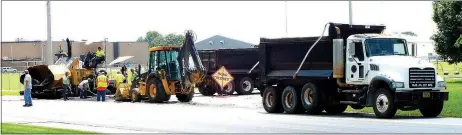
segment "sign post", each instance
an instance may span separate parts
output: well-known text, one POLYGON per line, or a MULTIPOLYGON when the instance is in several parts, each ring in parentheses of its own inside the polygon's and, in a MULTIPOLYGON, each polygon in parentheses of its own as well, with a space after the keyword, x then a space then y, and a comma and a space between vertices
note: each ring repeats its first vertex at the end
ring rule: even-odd
POLYGON ((214 79, 219 85, 221 89, 222 92, 224 88, 229 82, 233 81, 234 78, 231 76, 224 66, 223 65, 220 69, 215 72, 212 76, 214 79))

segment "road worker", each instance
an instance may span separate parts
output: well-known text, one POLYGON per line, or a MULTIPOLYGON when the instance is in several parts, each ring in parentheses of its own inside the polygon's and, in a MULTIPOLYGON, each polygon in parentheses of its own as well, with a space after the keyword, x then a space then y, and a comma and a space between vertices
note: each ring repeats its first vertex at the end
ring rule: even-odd
POLYGON ((31 95, 32 85, 32 79, 30 75, 28 70, 25 70, 24 73, 25 74, 24 81, 24 97, 25 105, 22 106, 27 107, 33 106, 32 105, 32 99, 31 95))
POLYGON ((104 102, 105 100, 106 93, 107 87, 109 83, 109 81, 105 73, 104 72, 100 72, 98 76, 96 81, 97 85, 97 101, 100 101, 100 98, 102 99, 101 101, 104 102))
POLYGON ((83 80, 78 86, 80 93, 80 97, 81 99, 85 99, 86 97, 86 92, 90 87, 89 88, 89 83, 91 80, 91 78, 90 78, 83 80))
POLYGON ((136 74, 135 69, 131 68, 130 71, 130 80, 129 78, 128 82, 130 85, 134 80, 136 76, 136 74))
POLYGON ((125 78, 124 74, 123 76, 122 73, 119 71, 117 71, 117 73, 115 77, 115 82, 116 90, 118 88, 120 84, 124 82, 125 78))
POLYGON ((69 100, 68 97, 68 92, 70 92, 70 83, 69 76, 69 72, 65 72, 64 76, 62 78, 62 85, 63 89, 62 94, 64 101, 69 100))
POLYGON ((92 65, 91 67, 95 68, 97 65, 98 64, 105 60, 105 54, 103 50, 102 51, 101 47, 98 47, 98 51, 97 49, 95 56, 96 55, 95 59, 94 57, 92 61, 92 65))

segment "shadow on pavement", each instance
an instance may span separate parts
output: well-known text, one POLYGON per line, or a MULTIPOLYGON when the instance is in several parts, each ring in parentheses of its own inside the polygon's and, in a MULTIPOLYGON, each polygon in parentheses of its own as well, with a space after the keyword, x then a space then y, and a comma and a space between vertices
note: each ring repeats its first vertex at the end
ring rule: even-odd
MULTIPOLYGON (((351 113, 333 114, 328 114, 324 112, 323 113, 315 115, 311 114, 305 114, 307 113, 301 114, 289 114, 283 113, 275 114, 271 114, 269 115, 285 115, 302 116, 300 117, 306 116, 310 116, 335 118, 356 118, 375 119, 382 119, 376 117, 375 114, 367 113, 351 113)), ((396 116, 391 119, 383 119, 386 120, 390 120, 415 119, 436 119, 441 118, 443 117, 429 118, 421 116, 410 116, 394 115, 396 116)), ((260 112, 258 113, 264 114, 268 114, 270 113, 264 112, 260 112)))

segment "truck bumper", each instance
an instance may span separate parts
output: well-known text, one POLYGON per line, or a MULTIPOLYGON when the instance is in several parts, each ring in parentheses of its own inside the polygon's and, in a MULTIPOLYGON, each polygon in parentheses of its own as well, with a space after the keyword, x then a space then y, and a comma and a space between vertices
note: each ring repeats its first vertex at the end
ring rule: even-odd
POLYGON ((408 92, 395 92, 395 102, 408 103, 413 103, 421 101, 447 101, 448 99, 448 93, 450 92, 444 91, 410 91, 408 92))

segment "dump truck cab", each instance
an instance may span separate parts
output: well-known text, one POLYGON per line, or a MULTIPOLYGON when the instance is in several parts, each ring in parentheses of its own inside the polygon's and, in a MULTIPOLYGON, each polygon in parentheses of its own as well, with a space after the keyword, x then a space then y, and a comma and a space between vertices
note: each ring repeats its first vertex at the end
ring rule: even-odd
POLYGON ((406 39, 387 34, 357 34, 355 35, 351 35, 348 39, 348 50, 346 54, 347 61, 346 62, 346 83, 357 85, 368 85, 380 78, 384 79, 387 78, 391 81, 391 86, 399 91, 424 90, 424 89, 441 90, 445 90, 445 83, 442 77, 438 76, 436 73, 434 65, 427 61, 411 56, 407 46, 408 46, 406 39))

